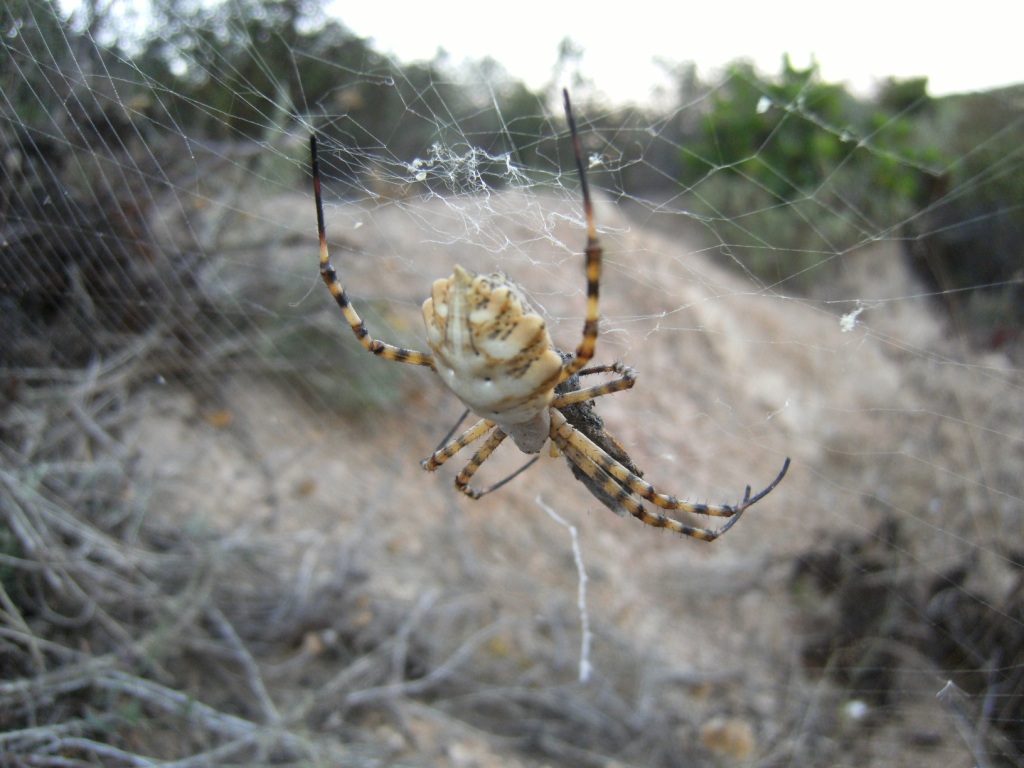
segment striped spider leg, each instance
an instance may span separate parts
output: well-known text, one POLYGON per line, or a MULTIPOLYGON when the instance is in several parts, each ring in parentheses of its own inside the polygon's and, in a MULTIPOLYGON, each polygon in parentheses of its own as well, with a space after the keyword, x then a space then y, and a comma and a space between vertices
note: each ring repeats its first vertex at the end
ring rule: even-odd
POLYGON ((553 345, 544 320, 532 307, 524 289, 501 272, 478 276, 456 265, 450 278, 435 281, 422 309, 430 353, 397 347, 372 338, 347 296, 328 258, 315 136, 310 138, 320 247, 320 273, 358 340, 367 350, 384 359, 430 367, 479 420, 455 438, 448 435, 436 451, 421 464, 431 472, 477 440, 485 439, 454 480, 457 489, 474 499, 493 491, 531 465, 532 461, 497 484, 481 490, 469 484, 475 473, 507 436, 526 454, 538 454, 550 438, 553 453, 561 452, 571 464, 573 474, 604 504, 620 515, 628 513, 649 525, 711 542, 729 529, 748 507, 761 500, 777 486, 789 469, 789 458, 774 481, 753 497, 749 485, 739 505, 710 505, 686 502, 655 490, 622 446, 604 430, 603 422, 594 410, 594 399, 633 387, 637 373, 620 363, 587 367, 595 352, 599 326, 599 299, 602 251, 598 239, 577 130, 567 90, 562 93, 582 193, 587 235, 584 252, 587 298, 582 337, 574 353, 563 353, 553 345), (664 510, 731 518, 716 531, 683 524, 658 512, 646 511, 642 499, 664 510), (612 373, 613 379, 583 388, 581 377, 612 373))
MULTIPOLYGON (((636 371, 619 363, 586 368, 555 387, 555 396, 549 407, 559 409, 573 425, 582 430, 636 474, 642 475, 620 444, 603 430, 603 422, 593 409, 593 398, 631 388, 636 381, 636 371), (580 388, 580 377, 599 373, 615 373, 617 378, 592 387, 580 388)), ((484 489, 478 489, 469 485, 470 480, 483 462, 488 458, 507 435, 499 429, 495 429, 491 436, 457 475, 455 483, 458 489, 472 498, 477 499, 501 487, 532 465, 540 456, 535 457, 501 481, 484 489)), ((433 455, 423 462, 424 468, 432 471, 495 426, 493 422, 481 421, 453 440, 444 440, 433 455)), ((582 482, 603 502, 619 514, 624 514, 626 509, 613 507, 611 500, 603 495, 603 490, 580 469, 570 462, 574 475, 582 482)), ((573 356, 556 349, 566 365, 573 356)))
POLYGON ((743 500, 737 505, 712 505, 688 502, 658 491, 649 483, 614 459, 581 431, 573 427, 557 410, 552 417, 551 438, 573 464, 579 467, 592 481, 587 485, 597 497, 616 512, 622 509, 648 525, 669 530, 706 541, 713 541, 730 529, 738 521, 745 510, 765 497, 781 482, 790 467, 790 458, 786 459, 780 472, 768 486, 752 497, 750 485, 746 487, 743 500), (678 521, 658 512, 649 512, 640 501, 641 497, 663 509, 703 515, 732 518, 717 530, 695 527, 678 521), (595 490, 595 486, 600 488, 600 494, 595 490))
POLYGON ((352 305, 329 259, 322 200, 317 141, 315 134, 310 137, 311 169, 313 178, 320 256, 320 274, 344 315, 359 342, 370 352, 385 359, 430 367, 434 367, 432 355, 394 346, 372 338, 362 320, 352 305))

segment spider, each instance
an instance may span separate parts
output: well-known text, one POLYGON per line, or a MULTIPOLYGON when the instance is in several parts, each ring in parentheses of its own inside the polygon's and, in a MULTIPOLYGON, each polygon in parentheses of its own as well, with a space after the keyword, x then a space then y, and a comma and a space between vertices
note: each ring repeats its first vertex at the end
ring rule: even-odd
POLYGON ((648 482, 620 444, 607 434, 593 407, 593 399, 632 388, 638 374, 620 363, 587 367, 594 356, 599 328, 599 292, 602 258, 576 126, 568 91, 562 95, 580 182, 587 232, 585 263, 587 289, 586 312, 581 341, 572 355, 554 347, 543 319, 530 304, 524 289, 501 272, 478 276, 456 265, 450 278, 436 280, 422 309, 430 353, 397 347, 372 337, 347 295, 328 256, 315 134, 310 139, 311 156, 320 253, 320 274, 360 343, 367 351, 387 360, 429 367, 479 420, 452 440, 453 431, 421 466, 431 472, 479 439, 487 437, 455 479, 455 486, 474 500, 506 483, 511 477, 485 490, 470 485, 474 474, 508 436, 523 453, 538 454, 550 438, 553 454, 563 453, 575 474, 604 505, 621 515, 630 514, 646 524, 710 542, 733 526, 748 507, 761 500, 781 482, 791 464, 788 457, 775 480, 753 497, 749 485, 739 505, 713 505, 688 502, 658 491, 648 482), (692 526, 645 507, 642 499, 663 510, 730 518, 717 530, 692 526), (610 373, 614 378, 593 386, 581 386, 582 377, 610 373))

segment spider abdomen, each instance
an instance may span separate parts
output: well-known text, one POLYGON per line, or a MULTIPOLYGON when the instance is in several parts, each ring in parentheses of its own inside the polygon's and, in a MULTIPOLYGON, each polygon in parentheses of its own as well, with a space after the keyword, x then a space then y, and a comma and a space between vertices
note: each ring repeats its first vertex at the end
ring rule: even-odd
POLYGON ((436 370, 444 383, 477 415, 495 422, 512 438, 521 450, 532 454, 539 451, 548 435, 548 408, 562 369, 562 361, 552 344, 543 319, 531 306, 522 288, 502 274, 476 275, 456 265, 451 278, 434 281, 430 298, 423 304, 423 316, 436 370))

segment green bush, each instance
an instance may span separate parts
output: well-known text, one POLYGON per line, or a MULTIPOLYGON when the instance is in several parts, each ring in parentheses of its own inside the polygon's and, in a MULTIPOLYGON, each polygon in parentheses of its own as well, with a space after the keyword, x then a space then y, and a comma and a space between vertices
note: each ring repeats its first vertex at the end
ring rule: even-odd
POLYGON ((722 83, 711 92, 706 113, 695 135, 684 143, 680 182, 693 194, 695 213, 711 222, 720 240, 742 264, 766 280, 795 275, 788 285, 807 288, 824 276, 819 267, 846 250, 894 231, 926 202, 942 155, 918 128, 931 112, 925 80, 889 81, 871 103, 858 100, 842 86, 820 82, 816 65, 799 71, 785 57, 780 75, 764 79, 748 62, 731 65, 722 83))

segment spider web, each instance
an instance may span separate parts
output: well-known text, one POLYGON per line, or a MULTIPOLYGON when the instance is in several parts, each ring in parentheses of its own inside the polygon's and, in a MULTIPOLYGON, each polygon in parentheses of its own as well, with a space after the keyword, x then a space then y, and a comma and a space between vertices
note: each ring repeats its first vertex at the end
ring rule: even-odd
MULTIPOLYGON (((931 99, 922 81, 891 82, 868 98, 786 63, 777 76, 740 63, 705 78, 686 65, 670 70, 674 91, 643 107, 603 101, 572 45, 553 58, 551 84, 531 90, 493 62, 399 62, 306 4, 154 5, 144 14, 114 5, 66 18, 44 1, 5 2, 2 99, 3 452, 1 611, 12 656, 3 749, 58 763, 60 745, 78 758, 128 765, 134 757, 306 761, 311 754, 354 766, 403 751, 426 765, 456 756, 503 765, 576 764, 696 765, 728 758, 765 764, 1024 765, 1024 626, 1022 522, 1021 267, 1024 123, 1019 88, 931 99), (417 465, 463 412, 429 372, 374 359, 360 348, 318 277, 307 137, 318 132, 331 259, 374 336, 423 351, 420 305, 434 280, 462 267, 507 273, 525 286, 561 349, 574 349, 583 324, 585 223, 570 142, 557 99, 564 84, 573 95, 604 255, 598 360, 636 367, 637 387, 597 401, 606 425, 658 489, 700 502, 737 503, 745 485, 762 488, 792 456, 787 479, 716 544, 682 541, 611 514, 551 456, 478 503, 455 497, 452 467, 428 476, 417 465), (586 629, 592 657, 580 661, 575 556, 588 575, 586 629), (171 747, 160 738, 186 721, 205 736, 171 747), (49 692, 29 714, 19 685, 49 692), (67 679, 102 717, 88 723, 67 679), (270 723, 280 735, 262 745, 250 736, 270 723), (97 693, 102 688, 134 703, 131 713, 97 693), (155 626, 183 628, 157 644, 155 626), (202 707, 183 715, 182 693, 202 707)), ((507 445, 480 471, 486 485, 513 473, 524 459, 507 445)))

